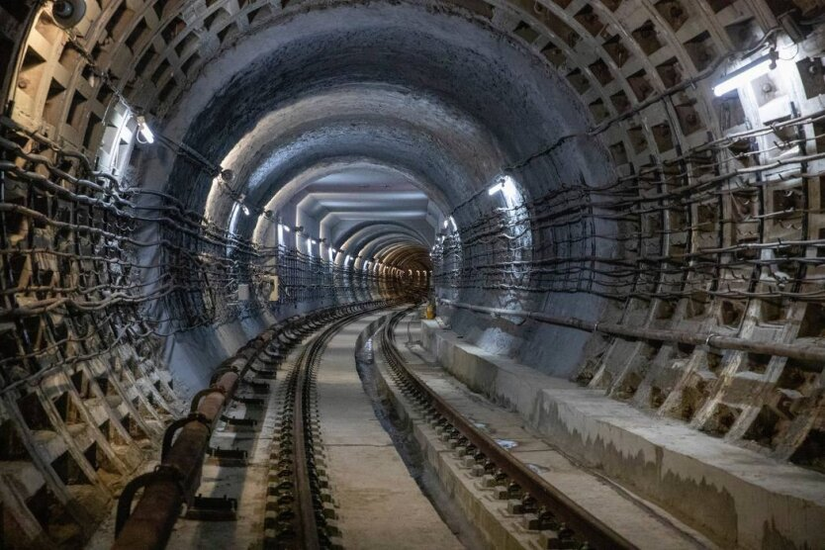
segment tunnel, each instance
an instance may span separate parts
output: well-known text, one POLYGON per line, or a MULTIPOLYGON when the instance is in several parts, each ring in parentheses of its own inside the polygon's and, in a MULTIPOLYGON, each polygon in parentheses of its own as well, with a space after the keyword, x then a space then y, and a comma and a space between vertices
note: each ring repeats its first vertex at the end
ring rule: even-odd
POLYGON ((825 524, 825 2, 815 0, 0 0, 0 515, 0 548, 824 548, 825 524))

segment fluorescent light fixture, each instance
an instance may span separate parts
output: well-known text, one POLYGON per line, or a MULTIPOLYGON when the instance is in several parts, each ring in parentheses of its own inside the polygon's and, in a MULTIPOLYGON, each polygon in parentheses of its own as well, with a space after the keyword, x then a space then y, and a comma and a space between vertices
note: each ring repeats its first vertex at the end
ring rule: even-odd
POLYGON ((149 127, 144 116, 136 117, 137 122, 137 126, 140 136, 144 139, 145 143, 152 144, 154 143, 155 137, 152 131, 149 127))
POLYGON ((250 211, 249 207, 245 204, 243 203, 239 203, 241 209, 246 216, 248 216, 250 215, 250 211))
POLYGON ((508 175, 503 175, 488 191, 488 195, 492 196, 500 192, 508 205, 513 205, 520 196, 520 192, 513 178, 508 175))
POLYGON ((453 216, 450 216, 448 219, 451 225, 452 225, 453 231, 457 231, 457 225, 453 216))
POLYGON ((499 192, 503 189, 503 182, 499 182, 495 184, 488 190, 488 195, 492 196, 493 195, 499 192))
POLYGON ((739 88, 758 77, 766 74, 776 67, 775 53, 771 52, 737 69, 726 75, 724 79, 713 87, 714 95, 720 97, 730 92, 739 88))

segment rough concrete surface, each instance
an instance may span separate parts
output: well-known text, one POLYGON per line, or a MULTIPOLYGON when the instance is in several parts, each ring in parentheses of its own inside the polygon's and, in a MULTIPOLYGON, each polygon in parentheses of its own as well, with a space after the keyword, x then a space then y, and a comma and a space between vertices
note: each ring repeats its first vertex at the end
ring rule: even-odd
POLYGON ((442 329, 433 321, 422 321, 422 341, 449 373, 473 390, 515 411, 534 428, 576 459, 603 472, 664 507, 725 545, 733 544, 748 548, 779 548, 789 545, 816 547, 825 539, 825 475, 777 462, 757 453, 692 430, 678 422, 652 418, 631 407, 606 397, 599 391, 580 387, 566 380, 550 377, 510 360, 493 355, 460 340, 451 331, 442 329))
POLYGON ((71 545, 88 540, 123 486, 153 458, 163 431, 224 360, 276 320, 328 306, 394 297, 409 291, 457 302, 439 311, 469 346, 439 344, 438 356, 467 386, 518 412, 577 455, 729 543, 747 546, 823 546, 821 485, 825 467, 825 254, 825 118, 825 10, 818 0, 0 0, 0 295, 0 489, 4 514, 0 545, 71 545), (767 54, 774 59, 719 98, 715 86, 767 54), (491 316, 477 307, 508 308, 491 316), (59 11, 74 6, 77 22, 59 11))
MULTIPOLYGON (((553 440, 546 440, 517 413, 497 405, 469 388, 436 363, 435 356, 420 346, 421 324, 417 315, 411 315, 398 324, 396 338, 410 367, 433 389, 460 413, 475 423, 519 459, 578 504, 640 548, 699 548, 715 546, 710 540, 639 497, 634 496, 563 454, 553 440)), ((437 456, 444 476, 448 476, 450 484, 466 484, 468 489, 454 494, 465 494, 465 509, 472 510, 478 506, 473 500, 491 504, 496 511, 489 515, 480 515, 479 519, 487 524, 496 521, 507 521, 506 505, 490 503, 490 497, 477 487, 478 480, 468 476, 467 469, 456 465, 459 461, 449 458, 450 452, 430 426, 414 410, 396 388, 396 399, 413 418, 420 440, 437 456)), ((517 520, 509 530, 517 532, 506 537, 498 528, 487 527, 493 541, 497 537, 513 541, 526 537, 517 520)))
POLYGON ((358 336, 375 317, 369 316, 345 326, 329 343, 320 363, 317 381, 317 391, 322 434, 327 457, 327 469, 333 497, 337 503, 338 525, 342 533, 342 542, 346 548, 376 549, 397 548, 412 549, 463 548, 410 476, 387 433, 379 422, 365 393, 355 365, 355 344, 358 336))

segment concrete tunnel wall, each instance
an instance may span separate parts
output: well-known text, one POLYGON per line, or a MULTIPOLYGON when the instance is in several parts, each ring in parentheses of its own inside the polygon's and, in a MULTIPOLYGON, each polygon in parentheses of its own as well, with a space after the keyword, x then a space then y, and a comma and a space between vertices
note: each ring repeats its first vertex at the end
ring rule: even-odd
MULTIPOLYGON (((8 302, 2 327, 4 404, 1 419, 24 442, 38 429, 61 433, 62 425, 27 425, 19 419, 49 401, 22 388, 31 379, 85 407, 81 390, 72 391, 68 378, 116 378, 125 367, 144 380, 120 391, 141 405, 110 413, 116 425, 137 422, 149 440, 179 400, 206 384, 211 369, 274 320, 328 305, 378 297, 397 273, 433 269, 434 295, 456 302, 650 330, 713 334, 820 349, 825 318, 821 295, 823 107, 823 20, 819 3, 772 0, 481 2, 272 2, 260 0, 88 1, 88 12, 71 36, 54 25, 50 10, 32 2, 0 1, 0 91, 10 121, 3 125, 4 180, 4 242, 29 249, 83 250, 92 260, 2 251, 8 302), (329 193, 317 181, 352 166, 402 180, 429 201, 410 214, 377 201, 381 186, 365 183, 364 211, 354 214, 328 200, 313 214, 300 205, 329 193), (294 275, 277 303, 268 301, 272 270, 309 263, 292 245, 277 249, 278 221, 339 249, 331 264, 294 275), (777 67, 719 98, 711 87, 727 74, 771 50, 777 67), (74 192, 87 180, 101 184, 108 206, 71 196, 58 206, 43 194, 54 192, 33 171, 74 192), (69 219, 141 241, 115 250, 102 236, 54 224, 69 219), (138 143, 137 114, 144 114, 164 146, 138 143), (516 199, 487 191, 505 175, 511 180, 516 199), (109 307, 101 287, 127 294, 109 307), (113 205, 136 216, 113 223, 113 205), (54 296, 68 299, 75 307, 42 304, 54 296), (381 270, 363 270, 366 261, 386 260, 381 270), (249 300, 238 299, 241 286, 249 286, 249 300), (57 287, 50 296, 32 284, 57 287), (220 168, 235 173, 224 182, 220 168)), ((438 312, 464 340, 548 374, 580 382, 656 419, 671 419, 775 459, 822 471, 823 421, 821 364, 778 355, 604 334, 442 305, 438 312)), ((63 503, 69 498, 48 456, 34 457, 21 453, 39 474, 33 475, 63 503)), ((108 491, 78 447, 66 447, 104 494, 108 491)), ((97 444, 113 457, 118 455, 99 426, 89 426, 97 444)), ((136 465, 126 460, 118 474, 128 477, 136 465)))
MULTIPOLYGON (((528 156, 542 139, 584 131, 586 118, 582 106, 553 72, 541 66, 517 45, 471 23, 458 13, 445 22, 416 6, 383 7, 379 10, 343 6, 280 24, 276 35, 261 30, 224 52, 207 67, 170 114, 163 131, 171 135, 186 122, 189 126, 179 139, 207 155, 220 159, 245 131, 243 148, 225 167, 235 168, 238 181, 245 181, 248 172, 268 168, 266 175, 251 178, 245 191, 248 197, 271 197, 273 188, 331 157, 365 157, 416 173, 421 185, 455 204, 487 188, 504 163, 495 149, 506 149, 510 160, 528 156), (380 52, 380 58, 364 64, 362 51, 380 52), (257 66, 278 67, 278 71, 259 71, 257 66), (446 50, 451 53, 445 64, 441 57, 446 50), (418 90, 413 96, 396 90, 418 90), (321 66, 311 60, 325 59, 321 66), (311 37, 304 29, 314 28, 311 37), (539 120, 542 125, 526 123, 539 120)), ((525 173, 521 184, 526 196, 546 194, 556 182, 578 177, 597 185, 610 181, 612 172, 603 148, 562 148, 565 159, 549 170, 537 168, 525 173)), ((179 160, 169 181, 199 181, 182 190, 197 210, 198 187, 208 186, 207 178, 179 160)), ((573 331, 578 346, 566 345, 567 356, 555 356, 551 369, 565 376, 577 366, 587 336, 573 331)), ((576 311, 598 319, 603 303, 592 297, 586 307, 575 297, 576 311)), ((214 220, 226 219, 231 201, 211 205, 214 220)), ((485 332, 487 323, 472 316, 461 325, 485 332)), ((563 312, 572 306, 560 300, 548 300, 550 310, 563 312)), ((570 338, 570 331, 545 328, 561 341, 570 338)), ((250 231, 251 219, 237 229, 240 235, 250 231)), ((502 332, 494 347, 512 337, 502 332)), ((520 349, 515 339, 503 351, 520 349)), ((496 304, 486 295, 480 303, 496 304)), ((616 231, 603 222, 605 232, 616 231)), ((169 191, 181 193, 174 185, 169 191)))

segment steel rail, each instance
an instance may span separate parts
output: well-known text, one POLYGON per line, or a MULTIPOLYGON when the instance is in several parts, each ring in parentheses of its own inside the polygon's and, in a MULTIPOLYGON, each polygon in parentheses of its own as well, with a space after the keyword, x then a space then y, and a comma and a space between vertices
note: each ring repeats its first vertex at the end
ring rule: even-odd
POLYGON ((276 547, 286 547, 307 550, 318 550, 328 546, 327 533, 324 525, 325 519, 323 513, 314 455, 316 443, 312 420, 312 379, 329 342, 338 331, 353 320, 387 305, 375 303, 364 308, 348 311, 344 317, 325 319, 329 324, 304 347, 295 363, 295 368, 288 379, 291 406, 292 464, 292 483, 294 500, 292 504, 294 539, 288 539, 276 544, 276 547))
POLYGON ((339 323, 335 323, 313 339, 310 345, 304 349, 297 363, 296 368, 292 415, 292 427, 294 440, 292 461, 294 475, 295 499, 294 503, 296 522, 297 547, 308 550, 315 550, 321 548, 318 525, 316 520, 315 507, 310 469, 309 445, 313 434, 305 429, 309 424, 310 403, 308 390, 313 367, 326 345, 326 335, 339 323))
POLYGON ((577 540, 585 541, 592 547, 604 549, 630 549, 635 547, 632 543, 568 497, 565 493, 531 470, 522 462, 514 457, 493 439, 483 432, 432 389, 408 366, 395 344, 394 331, 397 324, 412 308, 396 313, 385 323, 381 338, 382 349, 388 362, 398 368, 415 387, 417 393, 426 399, 435 411, 443 417, 480 452, 524 491, 536 500, 539 505, 544 507, 573 531, 577 540))

